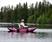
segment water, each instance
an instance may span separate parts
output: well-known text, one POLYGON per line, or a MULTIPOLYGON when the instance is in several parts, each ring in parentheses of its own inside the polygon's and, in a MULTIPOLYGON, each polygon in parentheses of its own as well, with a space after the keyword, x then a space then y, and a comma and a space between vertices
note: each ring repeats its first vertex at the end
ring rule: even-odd
MULTIPOLYGON (((0 35, 0 42, 52 42, 52 31, 51 33, 52 30, 51 29, 45 30, 47 29, 37 29, 35 33, 22 33, 10 32, 5 31, 5 29, 3 29, 3 32, 1 28, 0 35), (42 32, 42 30, 43 30, 43 31, 42 32), (47 33, 47 31, 48 31, 48 32, 47 33)), ((7 29, 6 28, 6 30, 7 30, 7 29)))

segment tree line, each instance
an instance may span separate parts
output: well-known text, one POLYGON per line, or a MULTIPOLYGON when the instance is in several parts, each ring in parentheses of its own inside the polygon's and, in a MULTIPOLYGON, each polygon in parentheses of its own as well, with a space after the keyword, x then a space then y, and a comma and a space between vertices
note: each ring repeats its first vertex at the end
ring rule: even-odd
POLYGON ((22 3, 17 4, 15 8, 13 6, 9 7, 11 6, 6 7, 8 6, 2 7, 1 6, 0 17, 0 22, 7 22, 16 23, 20 22, 21 19, 24 19, 25 21, 25 23, 32 23, 45 24, 52 24, 52 4, 49 2, 45 0, 42 2, 36 2, 36 4, 33 4, 33 3, 29 6, 31 7, 28 7, 28 3, 27 2, 22 5, 20 4, 22 3))

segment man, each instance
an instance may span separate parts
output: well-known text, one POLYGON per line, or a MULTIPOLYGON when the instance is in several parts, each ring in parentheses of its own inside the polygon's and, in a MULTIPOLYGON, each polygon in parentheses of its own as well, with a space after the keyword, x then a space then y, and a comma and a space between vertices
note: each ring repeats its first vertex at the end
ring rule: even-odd
POLYGON ((21 19, 21 21, 19 25, 19 28, 25 28, 29 26, 25 26, 24 19, 21 19))

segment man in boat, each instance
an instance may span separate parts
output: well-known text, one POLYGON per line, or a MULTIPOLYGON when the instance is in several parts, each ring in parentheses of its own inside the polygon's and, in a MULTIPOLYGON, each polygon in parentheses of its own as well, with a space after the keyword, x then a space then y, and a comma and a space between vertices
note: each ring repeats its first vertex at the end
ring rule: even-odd
POLYGON ((27 28, 29 26, 25 26, 24 19, 21 19, 21 21, 19 25, 19 28, 27 28))

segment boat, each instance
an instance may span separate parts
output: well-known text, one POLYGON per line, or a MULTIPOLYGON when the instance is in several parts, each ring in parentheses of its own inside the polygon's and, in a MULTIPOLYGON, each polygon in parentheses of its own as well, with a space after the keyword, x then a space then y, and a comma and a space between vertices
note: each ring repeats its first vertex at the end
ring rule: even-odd
POLYGON ((23 28, 17 28, 17 30, 14 26, 13 28, 11 27, 7 29, 10 31, 8 32, 32 32, 37 29, 35 28, 37 27, 33 27, 23 28))
POLYGON ((9 32, 17 32, 17 29, 15 27, 12 27, 8 28, 9 32))

